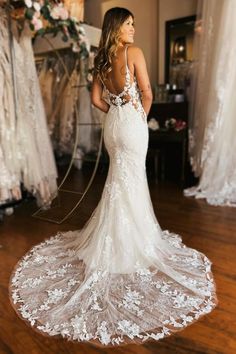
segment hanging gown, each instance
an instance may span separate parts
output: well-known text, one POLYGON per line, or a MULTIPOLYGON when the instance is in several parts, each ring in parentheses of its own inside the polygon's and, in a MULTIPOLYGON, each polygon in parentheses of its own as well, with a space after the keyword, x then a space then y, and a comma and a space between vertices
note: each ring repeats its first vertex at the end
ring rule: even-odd
POLYGON ((86 153, 90 152, 94 147, 93 134, 93 119, 91 101, 91 97, 90 93, 88 89, 87 75, 89 59, 87 58, 80 58, 80 81, 79 94, 78 107, 79 125, 78 129, 79 135, 79 139, 78 143, 81 150, 86 153))
POLYGON ((14 59, 16 66, 15 72, 16 76, 17 110, 17 114, 16 143, 18 148, 21 153, 21 177, 25 188, 33 193, 37 199, 38 205, 47 207, 57 194, 57 171, 47 126, 45 112, 39 85, 35 64, 31 40, 31 30, 26 26, 19 37, 15 23, 13 23, 13 37, 14 59))
POLYGON ((11 58, 10 51, 10 43, 8 25, 8 20, 5 9, 0 7, 0 86, 0 205, 12 200, 13 199, 21 199, 21 190, 20 186, 21 178, 21 154, 16 143, 16 123, 14 106, 15 106, 13 91, 11 58))
POLYGON ((104 141, 110 157, 110 166, 101 199, 89 220, 82 230, 60 233, 33 247, 17 264, 10 281, 10 289, 12 304, 17 313, 39 332, 52 336, 60 335, 71 340, 86 341, 99 345, 118 345, 131 342, 142 343, 149 339, 158 340, 185 327, 211 311, 217 304, 216 290, 211 268, 211 261, 202 253, 183 244, 180 236, 161 229, 154 214, 147 183, 145 161, 148 145, 148 129, 146 115, 142 107, 136 78, 132 79, 126 57, 126 77, 124 89, 118 96, 105 89, 106 99, 110 106, 104 122, 104 141))
POLYGON ((46 118, 37 76, 31 40, 31 31, 26 25, 20 35, 17 26, 17 22, 12 20, 11 23, 12 41, 10 35, 8 17, 5 9, 0 7, 0 124, 0 205, 8 201, 14 199, 21 199, 21 184, 37 198, 38 205, 48 207, 57 194, 57 172, 51 144, 46 123, 46 118))
POLYGON ((194 56, 195 60, 193 64, 190 100, 189 141, 189 150, 190 160, 194 174, 200 179, 197 185, 184 190, 185 196, 205 199, 207 203, 216 206, 225 206, 236 207, 236 141, 235 137, 236 125, 236 101, 231 97, 234 97, 236 84, 236 67, 234 63, 236 54, 236 44, 234 35, 236 34, 236 4, 235 0, 219 1, 210 0, 198 2, 198 30, 194 38, 194 56))

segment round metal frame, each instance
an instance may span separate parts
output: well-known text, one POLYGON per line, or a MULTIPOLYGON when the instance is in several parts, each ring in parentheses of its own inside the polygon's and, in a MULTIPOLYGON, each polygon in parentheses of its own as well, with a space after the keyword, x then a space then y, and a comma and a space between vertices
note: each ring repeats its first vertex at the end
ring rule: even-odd
MULTIPOLYGON (((67 170, 60 184, 57 189, 56 195, 52 200, 56 198, 60 199, 59 195, 60 191, 63 192, 75 194, 79 194, 80 196, 79 200, 76 203, 71 209, 71 210, 64 215, 61 219, 57 220, 51 217, 41 215, 47 213, 47 210, 51 210, 52 208, 45 210, 44 207, 39 208, 36 212, 31 215, 37 218, 59 224, 63 223, 66 220, 71 216, 78 207, 84 198, 90 188, 96 174, 101 154, 102 150, 103 134, 103 126, 101 123, 101 132, 98 152, 93 171, 88 183, 86 187, 83 192, 78 192, 65 189, 63 187, 68 177, 72 167, 76 152, 78 144, 79 128, 79 121, 78 108, 75 104, 76 127, 75 138, 75 142, 71 159, 67 170)), ((70 78, 71 80, 69 73, 65 64, 60 54, 54 47, 52 43, 48 38, 44 37, 44 39, 48 41, 48 43, 57 56, 61 63, 70 82, 70 78)), ((60 206, 60 201, 59 203, 56 207, 60 206)))

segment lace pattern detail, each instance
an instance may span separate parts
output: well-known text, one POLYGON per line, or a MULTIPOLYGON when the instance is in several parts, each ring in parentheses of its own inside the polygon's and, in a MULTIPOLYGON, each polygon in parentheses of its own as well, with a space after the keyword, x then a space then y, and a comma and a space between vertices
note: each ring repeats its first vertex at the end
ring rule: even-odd
POLYGON ((22 183, 26 189, 36 196, 39 205, 48 206, 56 195, 57 189, 56 179, 57 173, 53 153, 46 123, 46 119, 39 86, 32 47, 31 36, 30 30, 25 26, 20 35, 15 27, 15 21, 12 21, 12 45, 15 80, 15 88, 17 99, 17 120, 14 109, 15 105, 13 92, 12 71, 11 65, 12 59, 10 53, 8 24, 6 10, 0 6, 0 88, 0 145, 0 163, 1 167, 0 186, 0 205, 10 199, 21 199, 21 195, 20 184, 22 183))
POLYGON ((236 153, 235 132, 236 128, 235 119, 235 110, 234 101, 231 100, 233 88, 236 83, 236 69, 234 64, 234 60, 236 53, 236 45, 232 35, 228 41, 229 34, 236 33, 235 17, 236 9, 236 2, 217 2, 217 9, 213 3, 209 3, 209 8, 203 4, 199 10, 198 19, 201 20, 202 32, 195 37, 194 49, 196 58, 191 83, 190 118, 189 131, 190 143, 189 147, 190 159, 194 173, 199 179, 198 185, 187 189, 183 192, 187 196, 193 196, 198 199, 204 197, 209 204, 217 206, 236 206, 236 172, 235 167, 236 153), (227 72, 224 71, 227 65, 227 72))
MULTIPOLYGON (((144 268, 137 262, 133 274, 113 274, 100 270, 93 270, 84 278, 85 265, 69 247, 78 237, 77 232, 69 232, 65 234, 60 234, 34 247, 19 263, 16 271, 11 281, 12 299, 21 317, 39 330, 51 336, 60 334, 69 339, 84 341, 94 341, 98 344, 105 345, 116 345, 134 340, 139 342, 143 342, 149 339, 157 340, 185 327, 213 309, 216 304, 213 279, 210 275, 210 268, 211 262, 194 250, 190 251, 188 257, 172 255, 168 258, 180 267, 188 267, 205 275, 202 281, 195 279, 184 277, 184 284, 200 288, 202 297, 189 290, 160 271, 151 267, 144 268), (56 250, 55 256, 48 258, 42 255, 46 249, 49 254, 56 250), (41 276, 28 276, 33 271, 41 276), (150 323, 154 330, 150 331, 150 323), (27 296, 27 303, 23 300, 27 296), (34 291, 34 296, 29 295, 34 291)), ((163 230, 162 238, 171 246, 173 250, 186 249, 180 237, 163 230)))
POLYGON ((146 114, 143 108, 141 101, 141 96, 140 91, 138 87, 137 81, 135 75, 132 84, 131 82, 131 74, 128 66, 127 59, 127 50, 128 46, 126 46, 125 50, 126 72, 125 79, 125 83, 123 91, 119 94, 115 94, 110 92, 104 84, 105 96, 105 98, 109 105, 111 105, 121 107, 126 104, 130 103, 135 109, 142 117, 145 121, 146 117, 146 114))

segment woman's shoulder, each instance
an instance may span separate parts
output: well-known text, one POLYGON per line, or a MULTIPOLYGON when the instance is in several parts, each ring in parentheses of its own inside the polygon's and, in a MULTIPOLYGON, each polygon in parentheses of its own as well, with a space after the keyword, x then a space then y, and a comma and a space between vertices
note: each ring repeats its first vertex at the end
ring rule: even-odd
POLYGON ((128 44, 127 46, 127 50, 128 48, 129 52, 135 53, 139 53, 141 52, 142 54, 142 50, 141 48, 137 46, 132 44, 128 44))
POLYGON ((139 60, 142 56, 143 58, 143 52, 141 48, 135 45, 131 44, 129 45, 127 45, 127 51, 130 59, 137 60, 139 60))

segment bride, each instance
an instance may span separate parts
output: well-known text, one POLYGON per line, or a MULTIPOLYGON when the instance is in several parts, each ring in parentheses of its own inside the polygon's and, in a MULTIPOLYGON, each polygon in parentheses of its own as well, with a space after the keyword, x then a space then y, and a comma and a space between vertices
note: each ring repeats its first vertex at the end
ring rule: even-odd
POLYGON ((10 293, 12 304, 17 313, 34 328, 44 334, 52 336, 60 335, 71 340, 85 341, 99 345, 118 345, 132 342, 141 343, 149 339, 158 340, 189 325, 211 311, 217 304, 214 280, 211 271, 211 261, 203 254, 184 245, 180 236, 161 229, 155 217, 149 193, 145 168, 145 161, 148 144, 147 114, 150 108, 152 95, 144 57, 141 50, 133 45, 134 31, 134 16, 127 9, 115 7, 107 11, 104 18, 101 40, 95 63, 95 72, 92 93, 92 103, 106 113, 104 124, 104 140, 110 159, 110 166, 101 199, 89 220, 82 230, 59 233, 34 247, 17 263, 10 282, 10 293))

